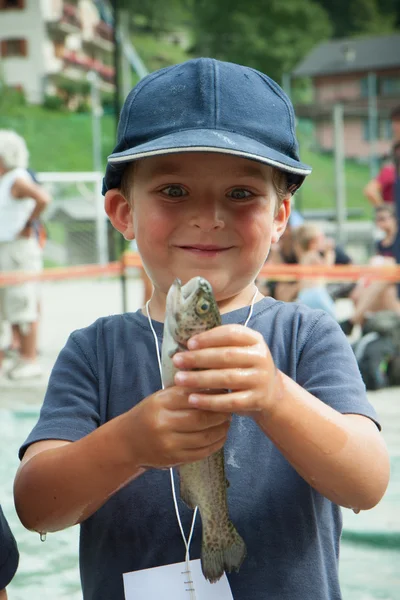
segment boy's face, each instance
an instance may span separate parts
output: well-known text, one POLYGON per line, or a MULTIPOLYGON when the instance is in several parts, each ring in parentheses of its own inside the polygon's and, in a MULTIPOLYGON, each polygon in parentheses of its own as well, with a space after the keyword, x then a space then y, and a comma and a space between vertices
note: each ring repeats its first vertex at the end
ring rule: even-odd
POLYGON ((114 209, 108 207, 111 203, 106 200, 107 211, 114 225, 129 239, 135 238, 143 261, 157 291, 167 292, 173 280, 178 277, 184 282, 195 276, 201 275, 210 281, 218 300, 224 300, 238 295, 253 283, 269 252, 271 242, 276 242, 284 229, 290 212, 290 199, 285 199, 279 209, 277 196, 272 183, 270 169, 261 163, 223 154, 197 153, 175 154, 139 160, 135 165, 131 198, 132 210, 124 215, 126 226, 122 227, 113 220, 114 209))

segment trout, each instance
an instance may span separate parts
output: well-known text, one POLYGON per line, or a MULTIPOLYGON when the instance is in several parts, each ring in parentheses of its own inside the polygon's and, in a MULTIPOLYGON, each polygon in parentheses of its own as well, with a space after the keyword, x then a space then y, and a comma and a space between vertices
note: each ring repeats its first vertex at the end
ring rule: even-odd
MULTIPOLYGON (((180 497, 193 510, 198 506, 202 523, 201 567, 205 578, 212 583, 218 581, 224 572, 238 571, 246 555, 246 545, 229 518, 226 491, 229 484, 225 476, 224 459, 223 448, 205 459, 184 465, 178 467, 180 483, 180 497)), ((175 353, 187 350, 187 341, 194 335, 220 325, 221 319, 218 307, 213 294, 212 288, 208 281, 200 277, 195 277, 183 286, 179 279, 175 280, 168 292, 162 349, 162 375, 164 388, 174 385, 174 377, 177 370, 172 361, 175 353)))

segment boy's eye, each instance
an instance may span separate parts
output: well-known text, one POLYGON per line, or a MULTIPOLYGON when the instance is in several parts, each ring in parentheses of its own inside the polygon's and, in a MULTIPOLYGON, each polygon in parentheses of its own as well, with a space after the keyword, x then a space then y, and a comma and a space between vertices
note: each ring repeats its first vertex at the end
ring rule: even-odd
POLYGON ((234 189, 230 191, 228 195, 232 198, 236 200, 243 200, 251 197, 254 195, 249 190, 242 188, 234 188, 234 189))
POLYGON ((161 192, 168 196, 172 198, 180 198, 187 195, 186 191, 182 186, 178 185, 169 185, 161 190, 161 192))

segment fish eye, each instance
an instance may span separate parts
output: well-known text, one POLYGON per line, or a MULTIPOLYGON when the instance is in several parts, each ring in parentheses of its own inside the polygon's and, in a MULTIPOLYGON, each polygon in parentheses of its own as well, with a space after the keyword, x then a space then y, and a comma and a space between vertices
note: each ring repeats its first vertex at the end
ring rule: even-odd
POLYGON ((206 300, 202 299, 200 299, 196 306, 196 312, 201 315, 207 313, 210 307, 210 303, 206 300))

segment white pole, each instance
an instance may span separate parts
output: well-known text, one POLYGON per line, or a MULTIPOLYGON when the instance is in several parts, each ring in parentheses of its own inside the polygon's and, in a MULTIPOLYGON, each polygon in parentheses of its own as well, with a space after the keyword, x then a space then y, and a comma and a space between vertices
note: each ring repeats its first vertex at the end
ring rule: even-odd
POLYGON ((107 225, 107 220, 104 208, 104 200, 101 192, 102 190, 102 182, 103 174, 99 172, 100 173, 96 173, 97 177, 95 184, 95 191, 94 189, 95 197, 96 219, 96 240, 98 263, 103 265, 108 263, 108 248, 107 225))
POLYGON ((377 80, 376 73, 370 72, 368 75, 368 121, 369 143, 370 153, 369 157, 370 167, 370 174, 371 178, 375 178, 378 172, 378 166, 376 146, 378 135, 378 120, 377 97, 377 80))
POLYGON ((335 174, 336 215, 336 237, 338 242, 345 243, 345 236, 344 225, 347 218, 346 197, 345 174, 344 143, 344 138, 343 115, 344 113, 342 104, 335 104, 333 108, 334 140, 335 174))
POLYGON ((98 77, 97 73, 95 71, 91 71, 87 74, 87 78, 90 82, 91 98, 92 128, 93 167, 93 170, 98 172, 102 170, 101 147, 101 125, 100 121, 103 113, 99 96, 98 77))

